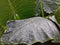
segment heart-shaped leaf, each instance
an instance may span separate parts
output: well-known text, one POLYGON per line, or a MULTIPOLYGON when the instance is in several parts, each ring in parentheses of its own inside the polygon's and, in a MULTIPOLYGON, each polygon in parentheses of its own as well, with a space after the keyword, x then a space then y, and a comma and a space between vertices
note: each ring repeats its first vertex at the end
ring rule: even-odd
POLYGON ((47 41, 52 40, 56 42, 60 42, 60 34, 55 24, 49 20, 44 18, 39 17, 35 17, 33 18, 21 20, 17 20, 8 22, 7 24, 8 28, 6 32, 3 36, 2 38, 2 42, 6 44, 7 42, 7 44, 10 43, 14 43, 12 44, 16 43, 18 44, 25 43, 30 44, 30 45, 36 42, 40 42, 43 43, 47 41))

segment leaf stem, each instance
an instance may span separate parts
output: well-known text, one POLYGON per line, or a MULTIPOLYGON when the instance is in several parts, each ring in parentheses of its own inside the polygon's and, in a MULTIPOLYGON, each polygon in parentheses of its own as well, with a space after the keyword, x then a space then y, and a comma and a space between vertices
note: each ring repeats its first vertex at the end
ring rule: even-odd
POLYGON ((16 13, 13 6, 12 5, 11 1, 9 0, 8 1, 8 2, 12 11, 12 13, 14 16, 13 15, 14 19, 15 21, 15 17, 16 13))
POLYGON ((40 9, 40 0, 37 0, 36 12, 36 16, 39 16, 40 11, 39 7, 40 9))
POLYGON ((43 6, 43 0, 40 0, 40 6, 42 17, 44 17, 44 13, 43 6))

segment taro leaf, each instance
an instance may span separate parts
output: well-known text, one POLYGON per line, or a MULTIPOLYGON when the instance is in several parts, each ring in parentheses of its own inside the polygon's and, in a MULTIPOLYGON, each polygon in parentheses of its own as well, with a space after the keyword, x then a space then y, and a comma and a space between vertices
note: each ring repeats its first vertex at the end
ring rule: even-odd
POLYGON ((60 6, 60 0, 43 0, 44 11, 45 11, 50 14, 51 13, 53 13, 57 8, 59 4, 60 6))
POLYGON ((30 45, 36 42, 39 42, 43 43, 47 41, 52 40, 55 42, 60 42, 60 34, 55 24, 49 20, 41 17, 35 17, 31 18, 22 20, 19 20, 11 21, 7 23, 8 29, 7 30, 1 39, 2 39, 2 42, 6 44, 7 42, 7 44, 10 43, 14 43, 12 44, 16 43, 20 43, 18 44, 25 43, 30 44, 30 45))
POLYGON ((59 7, 55 13, 55 17, 58 23, 60 24, 60 5, 59 7))

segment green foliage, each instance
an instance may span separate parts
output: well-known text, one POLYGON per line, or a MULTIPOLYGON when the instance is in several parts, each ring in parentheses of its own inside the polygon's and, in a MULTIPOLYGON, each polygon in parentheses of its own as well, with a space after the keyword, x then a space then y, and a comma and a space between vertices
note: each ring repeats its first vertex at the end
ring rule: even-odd
MULTIPOLYGON (((34 17, 36 15, 36 5, 39 4, 36 2, 36 0, 2 0, 0 1, 0 25, 5 26, 6 25, 6 23, 8 20, 12 20, 16 18, 16 14, 18 14, 18 16, 17 19, 31 18, 30 17, 34 17)), ((50 0, 50 1, 47 1, 47 0, 44 1, 44 0, 42 1, 44 6, 44 9, 46 12, 50 13, 49 11, 51 11, 52 12, 52 9, 54 9, 55 10, 57 8, 57 5, 56 5, 59 0, 56 1, 56 0, 54 1, 53 0, 52 1, 50 0), (50 2, 50 3, 47 2, 50 2), (52 2, 54 2, 52 3, 52 2), (50 7, 50 6, 52 6, 50 7), (49 9, 47 10, 47 9, 49 9), (51 3, 51 4, 50 4, 51 3)), ((41 4, 42 15, 43 15, 43 11, 42 8, 43 8, 41 3, 40 3, 41 4)), ((41 0, 40 1, 41 1, 41 0)))
MULTIPOLYGON (((45 12, 50 14, 54 12, 55 10, 56 12, 56 8, 57 9, 60 2, 59 0, 42 0, 43 5, 42 9, 43 7, 45 12)), ((41 3, 41 0, 40 1, 41 3)))
MULTIPOLYGON (((26 18, 34 17, 36 14, 36 6, 39 4, 36 2, 36 0, 2 0, 0 1, 0 25, 5 28, 6 24, 8 20, 14 20, 15 19, 16 20, 16 19, 25 19, 26 18)), ((37 6, 40 7, 41 9, 38 10, 41 10, 42 12, 38 12, 41 13, 44 16, 44 14, 43 14, 44 12, 43 12, 43 7, 45 12, 46 11, 47 13, 50 13, 58 8, 57 7, 59 3, 58 3, 59 0, 50 0, 48 1, 48 0, 40 0, 40 6, 37 6), (42 4, 42 3, 44 3, 42 4), (42 1, 42 2, 41 1, 42 1), (48 3, 49 2, 49 3, 48 3)), ((59 11, 57 11, 55 15, 56 15, 56 18, 58 22, 60 22, 59 20, 59 17, 60 15, 59 15, 60 14, 59 11), (58 14, 57 13, 58 12, 58 14), (57 15, 58 15, 58 16, 57 15)), ((58 10, 60 10, 59 8, 58 10)))
POLYGON ((17 17, 18 19, 19 17, 20 16, 20 20, 21 19, 32 17, 35 15, 35 6, 36 6, 35 2, 36 0, 1 0, 0 3, 0 25, 5 26, 7 21, 10 20, 14 19, 15 18, 16 18, 16 16, 14 16, 13 12, 14 13, 13 11, 15 11, 15 13, 16 14, 20 15, 19 16, 18 16, 17 17), (8 2, 10 1, 10 3, 8 2), (13 8, 14 8, 14 9, 13 10, 13 8))
POLYGON ((60 24, 60 5, 55 13, 55 17, 58 23, 60 24))
POLYGON ((0 25, 0 39, 1 37, 4 32, 3 26, 2 28, 0 25))
POLYGON ((16 12, 20 17, 20 19, 29 18, 34 16, 35 14, 35 8, 36 6, 35 1, 37 0, 11 0, 11 2, 14 7, 16 12))
MULTIPOLYGON (((5 27, 6 29, 6 24, 8 20, 10 20, 23 19, 33 17, 36 15, 36 7, 38 3, 37 4, 36 0, 1 0, 0 3, 0 24, 4 29, 2 29, 2 32, 0 28, 0 38, 1 36, 4 31, 5 27)), ((42 8, 38 10, 39 12, 39 10, 42 11, 38 13, 42 13, 40 14, 44 16, 44 12, 43 11, 47 12, 45 13, 49 13, 49 14, 54 12, 55 10, 56 11, 55 15, 55 16, 59 24, 60 22, 60 6, 57 11, 56 10, 59 4, 60 4, 59 2, 58 4, 59 0, 39 0, 43 2, 41 2, 40 1, 40 6, 37 7, 42 8), (44 11, 43 9, 44 7, 44 11), (43 6, 42 4, 43 3, 43 6)))
MULTIPOLYGON (((2 35, 3 35, 4 31, 3 27, 0 26, 0 39, 2 35)), ((0 45, 3 45, 1 43, 1 39, 0 41, 0 45)))
POLYGON ((8 2, 7 0, 0 0, 0 25, 5 26, 7 21, 13 19, 13 15, 8 2))

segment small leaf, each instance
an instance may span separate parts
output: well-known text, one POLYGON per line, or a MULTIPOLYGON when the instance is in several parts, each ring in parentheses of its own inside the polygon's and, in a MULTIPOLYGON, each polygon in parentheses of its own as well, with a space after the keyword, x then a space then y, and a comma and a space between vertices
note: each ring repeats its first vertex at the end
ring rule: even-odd
POLYGON ((56 12, 56 10, 58 7, 59 4, 60 6, 60 1, 58 0, 43 0, 44 10, 45 11, 50 14, 51 12, 52 14, 55 10, 56 12))
POLYGON ((60 24, 60 5, 55 13, 55 17, 58 23, 60 24))

